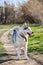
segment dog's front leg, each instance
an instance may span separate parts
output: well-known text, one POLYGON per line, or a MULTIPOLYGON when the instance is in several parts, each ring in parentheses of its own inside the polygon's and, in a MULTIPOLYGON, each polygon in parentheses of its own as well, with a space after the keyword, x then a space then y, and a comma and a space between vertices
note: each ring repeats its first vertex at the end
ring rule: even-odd
POLYGON ((20 59, 20 48, 18 46, 17 53, 17 59, 20 59))
POLYGON ((27 43, 24 48, 25 59, 29 59, 27 55, 27 43))

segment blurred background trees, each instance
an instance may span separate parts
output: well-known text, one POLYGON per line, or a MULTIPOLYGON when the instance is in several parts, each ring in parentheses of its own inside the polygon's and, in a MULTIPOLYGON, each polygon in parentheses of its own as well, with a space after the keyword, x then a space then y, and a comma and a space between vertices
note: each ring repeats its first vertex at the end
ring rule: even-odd
POLYGON ((9 4, 5 2, 4 1, 5 5, 5 22, 3 23, 9 23, 7 24, 11 23, 14 23, 15 17, 14 5, 13 4, 9 4))
POLYGON ((20 2, 18 2, 20 6, 18 8, 15 8, 14 4, 10 4, 5 1, 4 4, 5 6, 4 7, 0 6, 0 24, 6 24, 19 23, 24 23, 25 21, 29 21, 30 23, 43 24, 43 0, 31 0, 21 5, 20 4, 20 2))

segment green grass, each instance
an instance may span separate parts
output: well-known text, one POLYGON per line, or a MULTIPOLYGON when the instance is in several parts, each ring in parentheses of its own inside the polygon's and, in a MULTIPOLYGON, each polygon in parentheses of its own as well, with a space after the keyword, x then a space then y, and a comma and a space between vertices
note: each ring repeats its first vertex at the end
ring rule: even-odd
POLYGON ((3 44, 1 43, 3 42, 0 42, 0 46, 1 48, 3 44))
MULTIPOLYGON (((28 38, 28 52, 35 52, 42 53, 43 55, 43 33, 42 29, 43 31, 43 26, 42 26, 35 24, 30 24, 30 26, 32 29, 34 33, 33 35, 28 38)), ((12 25, 0 25, 1 30, 2 29, 6 28, 6 29, 10 28, 9 29, 13 27, 14 26, 16 25, 12 24, 14 25, 10 24, 12 25)), ((3 48, 4 51, 3 46, 3 45, 0 41, 0 47, 3 47, 1 48, 0 48, 0 52, 1 52, 3 48)), ((17 25, 19 25, 18 23, 17 25)), ((20 26, 21 26, 21 25, 20 24, 20 26)))
POLYGON ((43 53, 43 30, 42 32, 43 26, 35 25, 31 25, 31 27, 34 32, 34 34, 30 37, 28 39, 28 51, 32 52, 36 52, 43 53))
MULTIPOLYGON (((17 24, 13 24, 7 25, 9 24, 3 25, 5 24, 1 25, 0 24, 0 29, 7 29, 11 28, 17 24)), ((17 26, 21 26, 21 24, 19 25, 18 23, 17 26)))
POLYGON ((3 44, 4 43, 0 42, 0 54, 4 52, 3 44))
POLYGON ((13 27, 15 25, 10 24, 12 25, 0 25, 0 29, 7 29, 13 27))

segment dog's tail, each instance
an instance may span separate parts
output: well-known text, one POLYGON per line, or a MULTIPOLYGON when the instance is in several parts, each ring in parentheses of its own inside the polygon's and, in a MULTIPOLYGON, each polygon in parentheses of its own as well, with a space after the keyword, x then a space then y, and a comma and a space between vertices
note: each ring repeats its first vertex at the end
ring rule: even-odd
POLYGON ((13 30, 12 41, 13 43, 16 42, 17 31, 15 29, 13 30))

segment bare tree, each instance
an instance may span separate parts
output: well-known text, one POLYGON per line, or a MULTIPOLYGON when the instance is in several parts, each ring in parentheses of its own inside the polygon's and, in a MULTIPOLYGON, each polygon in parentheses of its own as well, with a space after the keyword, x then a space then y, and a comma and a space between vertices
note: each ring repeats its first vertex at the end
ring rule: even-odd
POLYGON ((5 4, 5 23, 14 23, 15 15, 14 6, 15 5, 4 2, 5 4))
POLYGON ((0 24, 4 23, 3 22, 3 7, 1 5, 0 10, 0 24))
POLYGON ((38 1, 40 0, 32 0, 28 1, 27 3, 25 3, 21 6, 21 10, 24 14, 25 15, 21 15, 24 17, 25 21, 27 20, 31 22, 32 23, 36 23, 43 24, 43 5, 38 1))

